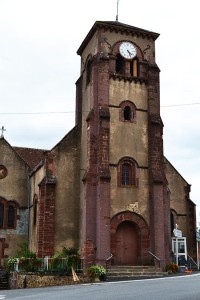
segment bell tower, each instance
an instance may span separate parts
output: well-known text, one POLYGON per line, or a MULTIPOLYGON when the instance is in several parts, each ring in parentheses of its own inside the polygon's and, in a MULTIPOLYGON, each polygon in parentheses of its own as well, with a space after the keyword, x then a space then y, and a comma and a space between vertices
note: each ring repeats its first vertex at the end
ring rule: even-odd
POLYGON ((160 94, 159 69, 155 61, 155 42, 159 34, 118 22, 96 21, 76 53, 81 56, 81 74, 76 84, 77 88, 76 99, 76 123, 81 126, 81 170, 80 174, 81 188, 80 197, 82 216, 82 224, 80 233, 82 254, 86 266, 92 263, 100 263, 105 264, 107 258, 113 253, 114 263, 124 264, 123 256, 130 256, 130 262, 134 264, 143 264, 148 262, 148 251, 152 252, 164 264, 168 256, 169 246, 169 204, 167 200, 167 184, 164 173, 163 142, 162 138, 163 130, 163 125, 160 114, 160 94), (137 244, 134 257, 126 251, 127 240, 121 240, 119 245, 117 229, 113 224, 118 224, 119 220, 123 224, 123 228, 128 228, 130 222, 134 232, 134 237, 137 244))

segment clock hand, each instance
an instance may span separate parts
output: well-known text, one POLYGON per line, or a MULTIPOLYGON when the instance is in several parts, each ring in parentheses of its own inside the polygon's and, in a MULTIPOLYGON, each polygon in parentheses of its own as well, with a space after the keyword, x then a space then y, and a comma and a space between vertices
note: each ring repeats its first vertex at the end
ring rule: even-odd
POLYGON ((131 58, 131 53, 128 49, 127 51, 128 53, 131 58))

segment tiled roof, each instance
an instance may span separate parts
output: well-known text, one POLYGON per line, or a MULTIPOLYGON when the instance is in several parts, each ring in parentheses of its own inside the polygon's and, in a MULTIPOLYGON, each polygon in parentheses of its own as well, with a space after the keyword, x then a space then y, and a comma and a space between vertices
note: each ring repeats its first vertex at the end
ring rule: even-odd
POLYGON ((18 154, 30 167, 32 169, 36 166, 42 161, 44 160, 44 152, 47 150, 41 149, 28 148, 18 147, 13 147, 13 148, 18 154))

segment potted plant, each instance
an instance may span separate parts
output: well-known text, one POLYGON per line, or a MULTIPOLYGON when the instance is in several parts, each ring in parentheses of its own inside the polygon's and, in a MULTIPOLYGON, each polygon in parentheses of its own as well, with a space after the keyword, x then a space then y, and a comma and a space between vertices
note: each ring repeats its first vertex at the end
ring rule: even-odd
POLYGON ((89 267, 86 271, 86 273, 91 279, 91 281, 98 281, 102 280, 101 281, 105 280, 106 274, 106 270, 102 265, 98 264, 99 265, 93 265, 89 267))
POLYGON ((168 271, 169 274, 173 273, 177 273, 178 271, 179 266, 175 263, 174 262, 170 262, 166 265, 165 269, 167 273, 168 271))

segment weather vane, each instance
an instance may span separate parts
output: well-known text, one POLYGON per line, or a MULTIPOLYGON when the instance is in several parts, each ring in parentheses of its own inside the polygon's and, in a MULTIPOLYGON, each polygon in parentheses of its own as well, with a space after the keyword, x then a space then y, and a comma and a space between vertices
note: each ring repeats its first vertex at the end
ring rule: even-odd
POLYGON ((118 23, 118 10, 119 4, 119 0, 117 0, 117 11, 116 20, 118 23))
POLYGON ((3 125, 1 129, 0 128, 1 132, 1 139, 4 135, 4 131, 6 131, 6 130, 3 125))

